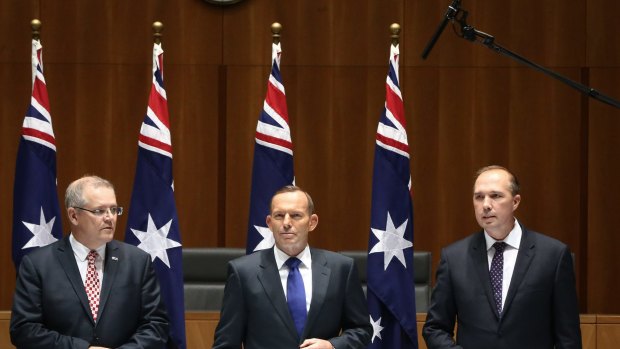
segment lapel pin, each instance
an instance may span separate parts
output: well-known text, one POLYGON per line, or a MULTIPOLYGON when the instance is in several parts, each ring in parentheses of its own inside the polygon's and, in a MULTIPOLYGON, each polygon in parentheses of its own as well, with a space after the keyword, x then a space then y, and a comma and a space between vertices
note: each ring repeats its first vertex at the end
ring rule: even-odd
POLYGON ((114 256, 110 257, 112 258, 112 260, 118 261, 118 257, 114 256))

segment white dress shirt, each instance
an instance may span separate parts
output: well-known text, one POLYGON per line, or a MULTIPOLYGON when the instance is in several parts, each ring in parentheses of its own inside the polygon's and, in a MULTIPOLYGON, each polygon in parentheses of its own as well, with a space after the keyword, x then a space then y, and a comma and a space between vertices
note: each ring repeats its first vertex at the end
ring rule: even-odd
MULTIPOLYGON (((76 240, 72 234, 68 237, 75 257, 83 284, 85 284, 88 264, 87 256, 90 251, 90 249, 82 244, 76 240)), ((103 271, 105 256, 105 250, 106 245, 104 244, 96 249, 96 250, 99 255, 95 261, 95 265, 97 272, 99 281, 99 285, 102 285, 103 271)))
MULTIPOLYGON (((311 271, 312 262, 311 255, 308 244, 303 251, 295 257, 301 261, 298 268, 303 280, 306 299, 306 310, 309 311, 312 295, 312 269, 311 271)), ((283 289, 286 297, 287 295, 287 282, 289 270, 288 266, 284 263, 292 256, 289 256, 274 245, 274 253, 276 264, 278 268, 283 289)))
POLYGON ((504 240, 494 240, 485 230, 484 234, 486 243, 489 271, 490 270, 492 259, 495 253, 495 249, 492 245, 496 242, 501 241, 507 243, 503 254, 504 260, 503 266, 502 293, 502 309, 503 309, 516 262, 522 234, 522 229, 515 217, 515 223, 513 228, 504 240))

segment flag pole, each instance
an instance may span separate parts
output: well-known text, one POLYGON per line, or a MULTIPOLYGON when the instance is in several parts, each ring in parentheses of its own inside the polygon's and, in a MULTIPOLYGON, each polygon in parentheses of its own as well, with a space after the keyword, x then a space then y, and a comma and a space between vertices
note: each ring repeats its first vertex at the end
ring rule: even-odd
POLYGON ((155 21, 152 26, 153 30, 153 39, 155 44, 161 44, 161 40, 163 28, 163 26, 162 22, 158 21, 155 21))
POLYGON ((391 37, 392 41, 392 45, 395 46, 399 45, 400 33, 401 28, 399 24, 398 23, 394 23, 390 25, 390 30, 392 34, 391 37))
POLYGON ((279 44, 280 40, 280 31, 282 30, 282 26, 280 23, 276 22, 274 22, 271 26, 272 36, 273 44, 279 44))
POLYGON ((32 34, 32 38, 35 40, 40 40, 40 29, 42 25, 41 21, 38 19, 33 19, 31 22, 32 34))

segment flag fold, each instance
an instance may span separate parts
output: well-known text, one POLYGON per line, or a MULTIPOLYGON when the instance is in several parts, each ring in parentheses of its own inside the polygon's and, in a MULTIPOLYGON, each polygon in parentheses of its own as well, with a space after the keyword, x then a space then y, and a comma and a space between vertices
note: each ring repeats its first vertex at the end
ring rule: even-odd
POLYGON ((36 248, 47 245, 61 238, 62 232, 59 201, 57 189, 56 152, 56 142, 53 130, 46 84, 43 73, 42 46, 39 40, 32 39, 32 89, 31 102, 23 122, 22 129, 16 162, 13 199, 12 252, 14 265, 17 271, 24 255, 36 248))
POLYGON ((146 115, 142 124, 138 141, 138 154, 135 177, 128 217, 127 227, 125 236, 126 242, 133 244, 150 254, 161 289, 161 295, 165 305, 170 322, 170 336, 169 347, 178 348, 186 348, 182 255, 181 239, 174 196, 174 185, 172 169, 172 150, 167 98, 163 78, 163 50, 160 44, 154 44, 153 55, 153 80, 146 115))
POLYGON ((411 183, 409 149, 405 127, 405 117, 402 97, 399 84, 399 45, 391 45, 389 70, 386 82, 386 98, 385 107, 378 125, 376 137, 371 208, 371 227, 369 237, 369 252, 367 266, 367 294, 370 319, 373 329, 372 344, 367 348, 376 349, 417 349, 417 334, 413 258, 413 207, 411 193, 411 183))

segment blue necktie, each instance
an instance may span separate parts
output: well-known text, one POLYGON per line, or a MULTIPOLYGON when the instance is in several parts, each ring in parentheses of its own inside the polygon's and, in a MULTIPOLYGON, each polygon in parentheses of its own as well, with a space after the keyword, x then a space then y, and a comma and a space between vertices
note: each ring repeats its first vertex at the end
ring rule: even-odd
POLYGON ((298 258, 293 257, 288 259, 285 263, 289 268, 289 272, 287 280, 287 300, 288 306, 296 327, 299 336, 301 337, 306 320, 307 315, 305 290, 303 280, 298 268, 298 267, 301 262, 298 258))
POLYGON ((502 296, 503 274, 503 266, 504 262, 503 253, 506 246, 506 242, 496 242, 493 246, 495 249, 495 253, 492 259, 490 270, 490 274, 494 297, 496 305, 498 312, 501 317, 502 309, 502 296))

